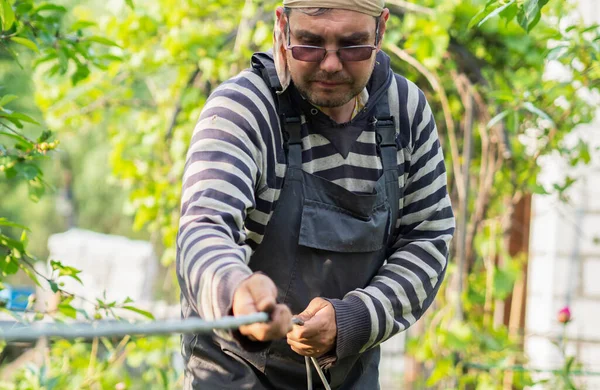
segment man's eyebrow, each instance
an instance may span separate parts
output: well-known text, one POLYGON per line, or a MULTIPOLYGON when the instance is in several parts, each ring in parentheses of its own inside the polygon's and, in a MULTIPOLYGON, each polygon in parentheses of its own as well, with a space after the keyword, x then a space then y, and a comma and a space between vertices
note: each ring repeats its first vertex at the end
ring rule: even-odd
MULTIPOLYGON (((338 42, 359 42, 369 40, 371 35, 369 32, 363 31, 365 32, 355 32, 347 36, 340 37, 338 42)), ((324 38, 307 30, 299 30, 292 33, 297 39, 304 40, 308 40, 314 42, 323 42, 324 38)))
POLYGON ((356 42, 365 41, 369 39, 370 39, 371 34, 368 32, 355 32, 348 36, 343 37, 339 39, 342 42, 356 42))
POLYGON ((324 40, 322 36, 313 33, 307 30, 299 30, 292 33, 298 39, 310 40, 311 41, 320 42, 324 40))

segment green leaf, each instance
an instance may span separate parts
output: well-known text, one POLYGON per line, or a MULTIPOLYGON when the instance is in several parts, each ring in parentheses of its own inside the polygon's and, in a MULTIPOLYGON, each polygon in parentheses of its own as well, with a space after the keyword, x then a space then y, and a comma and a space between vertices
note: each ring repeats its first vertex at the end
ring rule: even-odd
POLYGON ((3 226, 12 227, 29 231, 29 229, 25 226, 11 221, 5 218, 0 218, 0 226, 3 226))
POLYGON ((529 186, 529 190, 534 194, 544 195, 548 195, 549 193, 542 185, 535 183, 537 184, 531 185, 529 186))
POLYGON ((66 13, 68 10, 64 7, 49 3, 43 3, 34 9, 32 13, 38 13, 42 11, 50 11, 62 13, 66 13))
POLYGON ((20 258, 20 257, 24 252, 25 254, 25 248, 23 247, 23 243, 17 240, 11 238, 2 234, 0 234, 0 244, 10 248, 13 255, 20 258))
POLYGON ((89 76, 90 72, 89 68, 87 65, 79 64, 77 66, 77 70, 75 71, 71 77, 72 83, 73 85, 77 85, 79 82, 84 80, 89 76))
POLYGON ((3 272, 9 275, 13 275, 17 273, 19 269, 19 262, 15 256, 8 256, 7 255, 5 264, 3 264, 2 268, 3 272))
POLYGON ((51 280, 49 282, 51 290, 55 293, 59 291, 59 287, 57 283, 51 280))
POLYGON ((11 102, 19 98, 15 95, 4 95, 0 100, 0 107, 2 107, 11 102))
POLYGON ((77 275, 82 272, 81 271, 73 267, 64 265, 60 262, 59 261, 51 260, 50 263, 51 267, 53 271, 58 271, 59 275, 59 276, 63 276, 70 277, 76 280, 81 284, 83 285, 83 284, 79 277, 77 275))
POLYGON ((129 8, 133 10, 134 9, 134 5, 133 0, 125 0, 125 2, 129 8))
POLYGON ((11 41, 24 46, 32 50, 37 53, 39 53, 39 50, 37 46, 33 41, 20 37, 11 37, 11 41))
POLYGON ((8 133, 3 131, 0 131, 0 135, 4 137, 11 138, 18 142, 18 143, 23 144, 28 147, 30 147, 34 145, 26 138, 19 134, 8 133))
POLYGON ((10 29, 13 24, 15 20, 15 15, 11 5, 8 0, 0 0, 0 8, 1 14, 0 14, 2 22, 2 30, 6 31, 10 29))
POLYGON ((50 139, 52 137, 53 133, 52 131, 48 130, 44 130, 37 140, 37 143, 41 143, 46 141, 50 139))
POLYGON ((453 373, 453 366, 452 361, 448 358, 436 361, 435 367, 432 373, 428 379, 427 378, 426 386, 430 387, 434 385, 441 380, 445 378, 451 377, 453 373))
POLYGON ((78 30, 90 27, 98 26, 97 25, 95 22, 83 20, 81 20, 76 22, 71 26, 72 31, 73 30, 78 30))
POLYGON ((110 46, 121 47, 116 43, 106 38, 98 36, 90 36, 85 38, 86 41, 99 43, 105 45, 110 46))
POLYGON ((71 318, 75 319, 77 315, 77 310, 69 304, 64 304, 62 303, 58 305, 58 311, 64 315, 71 318))
POLYGON ((26 163, 23 163, 15 165, 15 168, 21 177, 25 178, 27 180, 32 180, 36 178, 41 172, 40 168, 35 165, 26 163))
POLYGON ((4 115, 4 117, 10 120, 11 119, 15 119, 18 121, 26 122, 38 125, 40 125, 38 122, 26 114, 16 112, 9 115, 4 115))
POLYGON ((502 6, 497 8, 486 16, 486 17, 479 22, 477 26, 480 27, 489 19, 498 15, 513 4, 517 0, 511 0, 511 1, 507 3, 502 6))
POLYGON ((526 0, 525 4, 521 8, 517 17, 517 19, 520 25, 525 31, 529 33, 537 24, 541 18, 541 12, 542 8, 546 5, 549 0, 526 0))
MULTIPOLYGON (((37 177, 36 180, 30 180, 28 183, 28 192, 30 200, 37 203, 41 198, 44 195, 46 188, 44 184, 40 179, 40 177, 37 177)), ((40 170, 40 175, 41 177, 42 173, 40 170)))
POLYGON ((69 59, 71 56, 70 51, 65 48, 66 47, 61 47, 58 51, 57 49, 58 61, 59 69, 61 74, 65 74, 66 73, 68 69, 69 59))
POLYGON ((138 313, 139 314, 152 320, 156 319, 155 318, 151 313, 135 307, 131 306, 122 306, 122 310, 123 309, 138 313))
POLYGON ((468 29, 471 29, 477 22, 481 16, 485 14, 489 6, 493 4, 496 1, 494 0, 488 0, 488 1, 485 7, 484 7, 471 19, 468 25, 468 29))
POLYGON ((505 9, 500 13, 500 17, 504 19, 506 22, 506 26, 511 21, 512 21, 517 14, 519 9, 516 3, 513 3, 511 6, 505 9))

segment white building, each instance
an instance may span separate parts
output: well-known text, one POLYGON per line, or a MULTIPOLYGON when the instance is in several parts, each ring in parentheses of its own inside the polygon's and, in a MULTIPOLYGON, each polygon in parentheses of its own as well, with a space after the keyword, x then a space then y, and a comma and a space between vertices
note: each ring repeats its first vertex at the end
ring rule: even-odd
MULTIPOLYGON (((568 194, 571 202, 565 203, 552 196, 537 196, 533 197, 526 323, 526 350, 532 367, 546 368, 560 368, 565 361, 554 342, 561 340, 563 329, 557 321, 557 314, 561 308, 568 305, 573 315, 573 321, 566 327, 567 355, 575 355, 583 370, 598 374, 578 376, 577 383, 588 389, 600 389, 600 148, 600 110, 594 124, 578 127, 570 137, 572 142, 582 139, 590 144, 592 162, 589 166, 572 168, 558 157, 547 158, 542 163, 541 183, 550 186, 555 183, 559 183, 567 176, 579 179, 568 194)), ((600 2, 596 0, 579 0, 579 7, 586 23, 600 23, 600 2)), ((600 106, 600 98, 596 96, 591 98, 600 106)))

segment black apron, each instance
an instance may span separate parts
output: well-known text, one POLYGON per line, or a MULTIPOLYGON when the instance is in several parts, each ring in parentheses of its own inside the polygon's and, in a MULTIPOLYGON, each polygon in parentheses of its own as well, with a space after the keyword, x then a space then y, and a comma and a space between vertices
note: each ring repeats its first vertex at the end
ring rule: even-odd
MULTIPOLYGON (((249 265, 253 271, 260 271, 271 277, 278 289, 278 301, 288 305, 294 315, 302 312, 314 297, 341 299, 352 290, 366 287, 386 260, 398 214, 399 187, 398 182, 396 134, 394 119, 389 114, 387 98, 382 98, 376 109, 378 119, 370 124, 375 127, 384 173, 376 183, 373 193, 368 195, 355 194, 331 182, 302 170, 302 122, 283 94, 279 96, 279 109, 285 134, 288 163, 284 184, 275 210, 268 224, 263 241, 252 256, 249 265)), ((185 389, 306 389, 306 369, 304 358, 292 351, 285 339, 273 341, 267 349, 257 352, 250 352, 241 348, 237 343, 224 340, 214 335, 184 336, 184 356, 192 356, 187 367, 194 378, 186 377, 185 389)), ((378 389, 380 349, 375 347, 359 355, 350 356, 340 360, 325 373, 333 389, 378 389)), ((313 388, 323 388, 313 367, 313 388)))

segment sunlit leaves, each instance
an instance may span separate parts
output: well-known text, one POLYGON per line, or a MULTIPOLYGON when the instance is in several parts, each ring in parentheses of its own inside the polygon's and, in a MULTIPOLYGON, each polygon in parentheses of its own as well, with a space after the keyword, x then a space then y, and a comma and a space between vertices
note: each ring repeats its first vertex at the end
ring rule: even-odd
POLYGON ((10 38, 11 41, 24 46, 32 50, 37 53, 39 53, 39 50, 36 44, 32 41, 28 39, 20 37, 15 37, 10 38))
POLYGON ((2 30, 6 31, 11 28, 15 20, 15 15, 10 0, 0 0, 0 18, 2 30))
POLYGON ((530 32, 539 22, 542 14, 542 10, 549 0, 526 0, 522 2, 515 0, 489 0, 483 9, 472 18, 469 24, 469 29, 476 25, 480 27, 489 20, 495 17, 500 17, 508 23, 516 17, 519 24, 526 32, 530 32))

